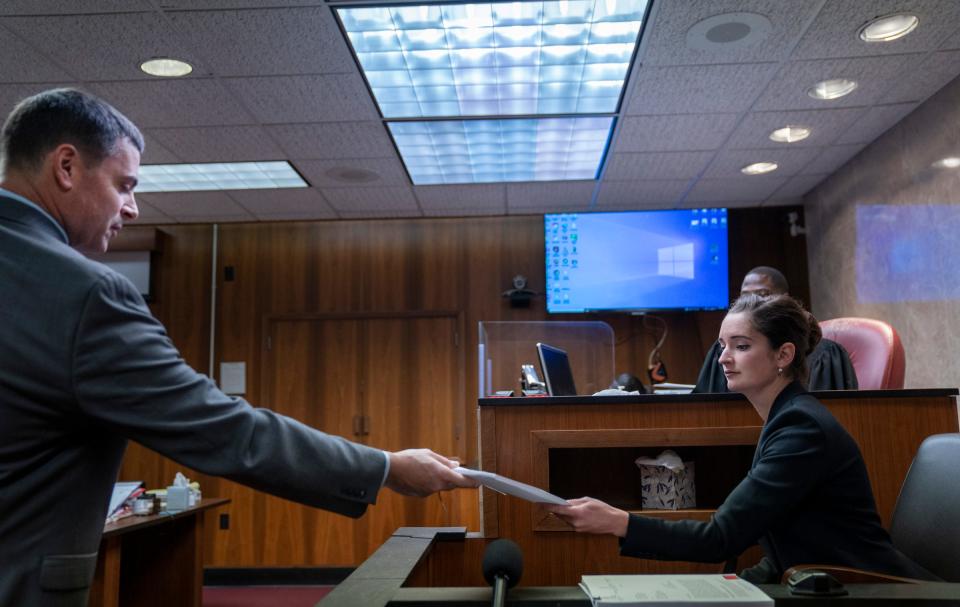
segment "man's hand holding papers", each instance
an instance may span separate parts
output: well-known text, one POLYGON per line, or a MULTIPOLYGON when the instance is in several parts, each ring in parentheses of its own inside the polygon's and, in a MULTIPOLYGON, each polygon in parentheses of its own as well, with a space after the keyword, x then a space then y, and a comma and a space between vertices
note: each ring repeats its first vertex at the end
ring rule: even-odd
POLYGON ((474 479, 483 485, 501 493, 515 496, 532 502, 565 506, 569 503, 561 498, 541 489, 494 473, 459 467, 453 470, 465 477, 474 479))

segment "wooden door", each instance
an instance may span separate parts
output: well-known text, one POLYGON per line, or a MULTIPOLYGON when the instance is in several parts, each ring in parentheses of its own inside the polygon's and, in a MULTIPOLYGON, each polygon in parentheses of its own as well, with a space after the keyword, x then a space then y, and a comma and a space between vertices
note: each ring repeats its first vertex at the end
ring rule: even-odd
MULTIPOLYGON (((326 432, 390 451, 419 446, 462 458, 466 453, 463 434, 463 364, 455 316, 405 316, 397 318, 360 315, 343 317, 279 317, 267 321, 260 404, 326 432)), ((225 566, 357 566, 401 525, 478 525, 475 490, 426 499, 401 497, 386 489, 362 518, 355 520, 238 487, 234 491, 233 525, 230 542, 236 553, 228 551, 225 566), (473 510, 472 520, 463 520, 462 512, 473 510)), ((313 463, 302 462, 305 470, 313 463)))
MULTIPOLYGON (((438 453, 464 462, 467 453, 463 400, 463 357, 459 338, 457 317, 397 318, 371 319, 365 326, 364 338, 366 384, 363 394, 363 412, 369 421, 366 441, 373 446, 393 451, 409 448, 428 448, 438 453)), ((377 506, 369 511, 368 545, 372 548, 381 544, 400 526, 436 526, 465 525, 473 529, 478 529, 477 491, 453 491, 423 499, 401 496, 387 490, 381 493, 377 506)))

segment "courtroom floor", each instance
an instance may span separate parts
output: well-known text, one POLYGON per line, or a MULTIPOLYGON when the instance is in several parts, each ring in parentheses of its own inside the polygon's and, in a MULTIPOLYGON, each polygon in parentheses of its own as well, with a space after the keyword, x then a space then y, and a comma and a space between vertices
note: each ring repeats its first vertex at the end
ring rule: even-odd
POLYGON ((202 607, 312 607, 334 588, 332 586, 259 586, 203 586, 202 607))

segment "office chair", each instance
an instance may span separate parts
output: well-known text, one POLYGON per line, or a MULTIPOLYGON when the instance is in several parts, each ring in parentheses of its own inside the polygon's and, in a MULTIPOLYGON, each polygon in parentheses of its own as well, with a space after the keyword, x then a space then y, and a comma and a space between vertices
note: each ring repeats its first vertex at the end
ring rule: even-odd
MULTIPOLYGON (((960 582, 960 476, 960 433, 932 435, 923 441, 907 473, 893 513, 890 533, 893 546, 930 572, 948 582, 960 582)), ((853 568, 824 565, 799 565, 787 570, 782 577, 784 583, 794 572, 813 569, 828 572, 843 583, 924 583, 919 580, 863 571, 853 568)))
POLYGON ((846 349, 855 371, 860 389, 902 389, 904 384, 905 358, 903 346, 895 329, 883 321, 865 318, 848 317, 821 321, 820 326, 824 337, 837 342, 846 349))

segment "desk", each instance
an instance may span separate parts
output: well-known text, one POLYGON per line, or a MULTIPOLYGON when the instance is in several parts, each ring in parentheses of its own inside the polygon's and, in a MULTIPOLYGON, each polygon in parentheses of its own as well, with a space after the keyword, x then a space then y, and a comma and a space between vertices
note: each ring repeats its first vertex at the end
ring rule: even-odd
POLYGON ((203 512, 227 504, 231 500, 220 498, 206 498, 195 506, 176 513, 126 517, 116 522, 105 525, 89 601, 91 607, 115 607, 121 605, 136 605, 140 607, 201 607, 203 567, 203 512))
MULTIPOLYGON (((456 555, 470 555, 480 552, 490 540, 466 534, 464 528, 400 528, 379 549, 319 603, 316 607, 429 607, 454 606, 485 607, 491 604, 492 593, 489 587, 480 587, 470 582, 479 578, 481 582, 479 560, 475 569, 469 571, 438 562, 442 560, 458 560, 456 555), (431 571, 445 571, 450 573, 440 577, 432 576, 431 571)), ((824 599, 791 596, 786 587, 777 585, 761 586, 762 590, 774 599, 777 607, 811 607, 823 605, 838 607, 864 607, 920 606, 943 607, 960 605, 960 584, 942 583, 921 584, 870 584, 848 585, 849 596, 824 599)), ((576 586, 530 587, 523 586, 508 591, 506 604, 527 607, 591 607, 588 599, 576 586)), ((555 555, 554 560, 562 560, 567 555, 555 555)))
MULTIPOLYGON (((650 516, 707 520, 749 469, 763 422, 748 401, 738 394, 690 394, 594 397, 492 398, 479 400, 479 431, 481 468, 534 485, 566 498, 590 495, 627 510, 639 511, 639 472, 632 462, 640 455, 655 455, 667 447, 696 462, 697 509, 673 511, 643 511, 650 516)), ((902 482, 921 441, 929 435, 958 431, 956 389, 831 391, 815 393, 853 437, 863 454, 879 514, 885 526, 889 525, 902 482)), ((514 498, 504 497, 484 488, 481 492, 481 533, 486 537, 507 537, 518 543, 529 562, 522 584, 560 586, 576 584, 583 573, 717 573, 719 565, 620 558, 615 537, 578 534, 539 506, 514 498), (566 555, 561 562, 553 557, 560 554, 566 555)), ((740 558, 740 569, 759 561, 759 548, 752 548, 740 558)))

